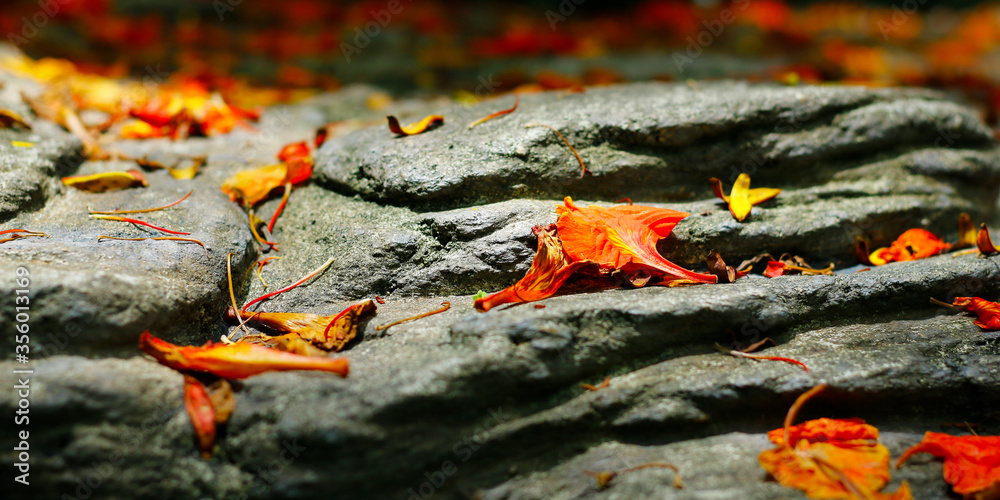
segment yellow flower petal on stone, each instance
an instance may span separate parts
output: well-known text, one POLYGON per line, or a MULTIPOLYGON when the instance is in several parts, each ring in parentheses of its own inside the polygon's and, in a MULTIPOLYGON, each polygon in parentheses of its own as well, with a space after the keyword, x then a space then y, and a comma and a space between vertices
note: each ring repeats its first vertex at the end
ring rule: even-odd
POLYGON ((711 178, 710 183, 715 195, 727 203, 731 212, 736 219, 741 222, 749 216, 753 205, 757 205, 773 198, 780 194, 781 190, 774 188, 760 188, 750 189, 750 176, 742 172, 738 177, 729 196, 723 192, 722 183, 718 178, 711 178))

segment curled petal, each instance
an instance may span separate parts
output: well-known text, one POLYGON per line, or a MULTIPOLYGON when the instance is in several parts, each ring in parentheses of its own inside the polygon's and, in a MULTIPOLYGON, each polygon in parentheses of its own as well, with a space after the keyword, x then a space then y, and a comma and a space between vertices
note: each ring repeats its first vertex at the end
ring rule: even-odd
POLYGON ((992 255, 998 253, 998 251, 992 241, 987 227, 984 222, 980 227, 979 231, 976 237, 976 245, 982 255, 992 255))
POLYGON ((125 189, 135 187, 143 187, 148 186, 148 182, 140 171, 136 170, 108 172, 95 174, 76 176, 62 177, 62 184, 89 192, 97 193, 115 190, 125 189))
POLYGON ((409 125, 405 127, 401 127, 397 118, 389 114, 387 118, 389 130, 400 136, 406 136, 419 134, 443 124, 444 120, 443 116, 439 115, 430 115, 418 122, 409 125))
MULTIPOLYGON (((246 324, 265 328, 273 332, 295 335, 325 352, 342 350, 346 344, 356 337, 361 318, 375 311, 377 307, 373 300, 367 299, 352 305, 335 316, 321 316, 317 314, 268 312, 242 313, 248 317, 246 324)), ((231 309, 226 312, 226 319, 230 321, 239 321, 236 315, 231 309)), ((310 349, 297 349, 290 352, 304 353, 300 351, 317 352, 310 349)), ((273 344, 280 349, 282 344, 273 344)), ((298 341, 292 343, 298 346, 298 341)))
POLYGON ((193 376, 185 375, 184 380, 184 397, 185 407, 194 428, 202 458, 207 459, 211 458, 216 436, 216 411, 213 403, 204 385, 193 376))
POLYGON ((272 371, 285 371, 308 370, 330 372, 346 378, 349 371, 349 364, 346 358, 322 358, 302 356, 259 346, 244 343, 228 344, 215 344, 209 343, 202 347, 188 346, 177 346, 144 332, 140 337, 139 348, 154 357, 160 363, 175 370, 205 372, 229 379, 240 379, 272 371))
POLYGON ((540 300, 553 296, 571 275, 579 269, 594 263, 585 261, 572 263, 565 253, 553 225, 546 227, 537 226, 532 230, 538 238, 538 248, 530 269, 524 277, 515 284, 502 291, 476 300, 474 305, 477 310, 483 312, 502 304, 528 302, 540 300))

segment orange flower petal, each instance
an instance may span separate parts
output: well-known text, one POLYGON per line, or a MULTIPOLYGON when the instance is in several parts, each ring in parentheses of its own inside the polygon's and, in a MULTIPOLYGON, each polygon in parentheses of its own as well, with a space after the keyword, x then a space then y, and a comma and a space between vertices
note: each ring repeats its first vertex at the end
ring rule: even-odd
POLYGON ((979 318, 973 323, 979 327, 989 331, 1000 330, 1000 304, 980 298, 972 297, 956 297, 952 305, 957 307, 961 307, 966 311, 975 313, 979 318))
POLYGON ((701 274, 682 268, 663 258, 656 249, 657 241, 668 236, 677 223, 689 214, 668 209, 634 205, 626 205, 607 208, 592 206, 581 208, 574 205, 571 198, 567 197, 564 206, 556 207, 559 217, 557 221, 558 235, 567 256, 573 261, 593 261, 605 269, 617 269, 631 275, 641 271, 654 271, 662 274, 665 280, 689 280, 696 283, 717 283, 717 277, 710 274, 701 274))
POLYGON ((286 164, 276 164, 238 172, 224 182, 220 189, 229 196, 232 201, 239 201, 248 206, 252 206, 267 198, 271 191, 283 185, 288 171, 286 164))
POLYGON ((157 359, 160 363, 175 370, 205 372, 225 378, 240 379, 272 371, 284 371, 307 370, 332 372, 343 377, 348 376, 349 364, 347 358, 322 358, 302 356, 259 346, 244 343, 228 344, 215 344, 209 343, 202 347, 188 346, 178 346, 162 340, 144 332, 140 338, 139 346, 143 351, 157 359))
POLYGON ((477 310, 483 312, 502 304, 528 302, 540 300, 553 296, 571 275, 581 267, 594 264, 588 261, 571 262, 564 252, 554 224, 547 227, 535 226, 532 231, 538 238, 538 248, 530 269, 525 276, 514 285, 502 291, 475 301, 474 305, 477 310))
MULTIPOLYGON (((989 490, 994 494, 1000 493, 1000 436, 963 436, 959 437, 941 433, 926 432, 921 442, 906 450, 896 463, 897 469, 913 455, 919 453, 928 453, 944 460, 944 478, 953 488, 956 493, 969 496, 989 490)), ((981 498, 996 498, 995 496, 985 495, 981 498)))
POLYGON ((772 278, 782 276, 784 275, 786 270, 786 266, 783 262, 775 261, 769 261, 766 269, 763 274, 768 277, 772 278))
POLYGON ((878 430, 858 419, 820 419, 808 421, 795 426, 791 425, 802 405, 813 396, 825 389, 826 385, 820 385, 799 396, 786 415, 784 427, 769 432, 768 437, 779 446, 759 454, 759 461, 763 468, 782 485, 802 490, 811 498, 820 499, 913 500, 909 488, 905 481, 895 493, 889 494, 879 492, 889 481, 889 450, 875 441, 878 437, 878 430))
POLYGON ((185 407, 194 428, 202 458, 207 459, 211 458, 216 436, 216 412, 212 401, 204 385, 195 378, 189 375, 184 376, 184 397, 185 407))

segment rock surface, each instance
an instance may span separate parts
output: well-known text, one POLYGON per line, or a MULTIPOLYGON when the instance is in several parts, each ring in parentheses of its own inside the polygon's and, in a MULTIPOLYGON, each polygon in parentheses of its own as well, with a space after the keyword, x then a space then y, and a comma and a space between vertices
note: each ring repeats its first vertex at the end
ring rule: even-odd
MULTIPOLYGON (((446 118, 443 127, 411 137, 395 137, 386 128, 372 127, 326 143, 318 158, 318 180, 322 185, 377 201, 422 208, 467 206, 516 198, 560 199, 564 196, 611 201, 624 197, 643 202, 679 201, 712 196, 707 179, 714 176, 730 183, 743 171, 763 185, 785 188, 815 187, 833 180, 878 181, 886 170, 895 170, 887 177, 926 176, 947 194, 954 181, 978 201, 993 201, 997 192, 981 189, 986 178, 993 187, 1000 174, 992 133, 967 110, 932 93, 919 90, 764 86, 722 82, 700 84, 695 88, 682 84, 631 84, 589 89, 586 93, 564 95, 554 92, 523 96, 518 110, 469 130, 467 124, 510 105, 510 98, 492 100, 470 107, 454 106, 436 110, 446 118), (575 145, 594 175, 580 178, 580 166, 555 134, 544 128, 524 128, 533 122, 553 126, 575 145), (958 162, 943 162, 941 148, 968 159, 958 162), (937 166, 944 164, 965 175, 947 176, 937 166)), ((892 189, 886 182, 878 191, 892 189)))
MULTIPOLYGON (((242 167, 270 162, 282 144, 308 139, 326 120, 379 119, 360 102, 378 90, 358 88, 267 111, 258 131, 183 141, 118 141, 108 147, 133 156, 208 155, 208 163, 192 182, 150 171, 150 187, 94 195, 60 186, 58 175, 133 168, 117 162, 70 163, 78 145, 41 120, 33 132, 0 131, 0 155, 13 155, 37 194, 15 199, 1 229, 23 227, 52 235, 3 243, 0 258, 0 310, 14 310, 15 268, 25 265, 31 272, 31 493, 33 497, 230 498, 389 498, 806 498, 769 480, 755 459, 797 395, 823 381, 831 388, 806 407, 802 417, 860 417, 879 427, 894 457, 945 422, 977 422, 980 434, 1000 434, 1000 337, 972 325, 971 318, 929 305, 928 297, 1000 296, 1000 257, 947 255, 856 272, 851 250, 857 236, 882 246, 910 227, 925 227, 953 240, 958 212, 988 221, 1000 187, 1000 155, 990 132, 965 109, 930 92, 700 83, 697 87, 645 84, 586 90, 586 94, 524 96, 517 112, 468 130, 465 124, 507 105, 505 97, 468 108, 448 107, 443 128, 397 140, 380 123, 333 139, 322 149, 313 183, 295 188, 273 235, 281 247, 258 280, 251 268, 261 256, 241 210, 217 189, 224 179, 242 167), (692 213, 660 247, 665 256, 701 270, 708 251, 719 250, 731 264, 763 252, 800 254, 814 263, 837 262, 838 275, 771 278, 752 276, 727 285, 604 291, 556 297, 541 303, 474 312, 471 294, 508 287, 526 272, 536 247, 530 227, 555 222, 555 207, 566 194, 583 203, 607 204, 622 197, 692 213), (237 409, 218 438, 215 458, 201 460, 181 398, 182 376, 136 353, 135 341, 143 329, 180 344, 200 344, 227 331, 220 314, 229 304, 225 255, 232 253, 239 302, 292 283, 332 256, 333 266, 302 287, 261 303, 258 310, 336 314, 359 298, 387 297, 342 354, 351 359, 351 378, 296 372, 263 374, 237 384, 237 409), (175 208, 137 218, 192 234, 209 248, 171 241, 96 241, 99 235, 142 237, 152 233, 127 224, 89 219, 85 208, 144 208, 174 201, 193 188, 193 196, 175 208), (739 224, 709 192, 706 180, 752 168, 753 185, 780 187, 783 193, 739 224), (713 343, 741 347, 766 337, 778 342, 764 354, 801 359, 811 371, 784 363, 738 359, 715 351, 713 343), (660 460, 679 466, 687 488, 674 491, 672 472, 655 468, 621 475, 603 492, 582 471, 617 470, 660 460), (549 130, 522 126, 533 121, 556 125, 580 150, 595 176, 581 179, 573 156, 549 130), (447 300, 448 311, 383 330, 376 327, 437 308, 447 300), (3 149, 26 133, 39 136, 35 149, 3 149), (607 376, 611 385, 594 393, 578 384, 597 384, 607 376)), ((938 461, 921 460, 894 472, 889 492, 907 479, 917 498, 951 498, 938 461)), ((13 318, 2 315, 0 384, 13 384, 13 318)), ((439 109, 434 101, 396 103, 385 111, 415 117, 439 109)), ((20 402, 15 392, 0 392, 0 412, 13 413, 20 402)), ((279 204, 272 198, 257 209, 267 219, 279 204)), ((16 460, 4 440, 0 459, 16 460)))

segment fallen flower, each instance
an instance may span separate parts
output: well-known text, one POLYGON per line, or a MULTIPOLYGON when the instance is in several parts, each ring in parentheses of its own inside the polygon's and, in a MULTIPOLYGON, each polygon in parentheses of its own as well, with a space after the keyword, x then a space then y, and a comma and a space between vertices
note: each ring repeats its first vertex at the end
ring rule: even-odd
POLYGON ((715 345, 717 350, 731 355, 735 357, 738 357, 757 360, 764 360, 779 361, 796 365, 802 367, 808 374, 809 368, 802 362, 791 358, 772 356, 755 355, 742 351, 728 349, 717 343, 715 345))
POLYGON ((495 118, 509 114, 513 112, 517 109, 519 102, 519 95, 515 95, 515 102, 511 108, 498 111, 478 120, 473 122, 468 125, 468 129, 471 129, 480 124, 495 118))
POLYGON ((665 468, 674 471, 673 487, 676 489, 683 489, 684 485, 677 467, 671 464, 655 462, 645 464, 619 471, 603 471, 599 472, 587 471, 582 471, 587 475, 596 479, 598 485, 598 489, 602 490, 608 487, 610 482, 620 475, 627 473, 650 468, 665 468))
POLYGON ((481 312, 485 312, 497 306, 508 303, 517 303, 537 301, 553 296, 571 275, 579 269, 595 263, 585 260, 573 262, 566 254, 556 232, 556 224, 545 227, 535 226, 532 231, 538 239, 538 247, 531 266, 525 276, 512 286, 494 294, 475 299, 474 304, 475 309, 481 312))
POLYGON ((271 191, 284 184, 288 173, 287 166, 283 164, 276 164, 238 172, 225 181, 222 185, 221 190, 228 195, 232 201, 239 201, 245 206, 253 206, 268 197, 271 191))
POLYGON ((525 125, 525 128, 538 127, 544 127, 554 132, 566 145, 572 152, 580 164, 581 170, 581 178, 593 175, 591 171, 586 166, 582 158, 570 142, 555 128, 549 125, 538 123, 530 123, 525 125))
POLYGON ((975 313, 978 317, 974 324, 985 330, 990 331, 1000 330, 1000 304, 980 298, 974 297, 956 297, 952 305, 964 309, 965 311, 975 313))
POLYGON ((727 265, 718 252, 712 252, 706 259, 710 274, 717 276, 719 283, 731 283, 740 278, 745 277, 748 273, 741 272, 732 266, 727 265))
POLYGON ((444 123, 444 117, 440 115, 430 115, 418 122, 413 123, 405 127, 401 127, 397 118, 391 115, 387 116, 389 130, 399 136, 407 136, 420 134, 437 127, 444 123))
POLYGON ((96 211, 88 209, 89 214, 112 215, 126 214, 145 213, 153 212, 163 210, 175 206, 189 198, 193 194, 193 190, 177 201, 176 201, 166 205, 158 207, 145 209, 129 210, 96 211))
MULTIPOLYGON (((269 196, 272 191, 281 186, 285 186, 285 194, 289 193, 291 185, 296 185, 307 181, 312 174, 314 163, 311 151, 305 141, 284 146, 277 156, 281 163, 238 172, 225 181, 221 187, 222 191, 228 195, 232 201, 240 201, 244 206, 252 207, 269 196)), ((273 224, 280 212, 280 208, 273 217, 269 227, 273 229, 273 224)), ((285 199, 280 207, 284 208, 285 199)))
POLYGON ((983 500, 1000 498, 1000 436, 953 436, 941 433, 926 432, 921 442, 907 449, 896 462, 897 469, 913 455, 919 453, 928 453, 936 457, 944 459, 944 478, 954 491, 968 499, 983 500))
POLYGON ((920 228, 915 228, 906 231, 893 242, 890 247, 879 248, 869 255, 869 260, 871 264, 879 266, 892 262, 908 261, 926 258, 937 255, 949 249, 951 245, 943 241, 933 233, 920 228))
POLYGON ((444 312, 450 309, 451 303, 447 301, 441 303, 442 307, 428 312, 419 314, 414 316, 396 321, 388 324, 375 327, 375 331, 384 330, 396 325, 407 322, 444 312))
POLYGON ((61 182, 65 185, 93 193, 98 193, 135 187, 144 187, 149 185, 143 174, 137 170, 108 172, 86 175, 63 177, 61 182))
POLYGON ((573 262, 590 261, 596 262, 603 270, 618 270, 625 273, 633 283, 640 274, 645 273, 655 275, 667 284, 690 283, 716 283, 718 279, 716 275, 698 273, 682 268, 663 258, 656 248, 656 243, 669 235, 678 222, 690 214, 668 209, 634 205, 624 205, 607 208, 592 206, 582 208, 575 205, 570 197, 565 197, 565 206, 557 206, 557 221, 558 237, 567 256, 573 262))
POLYGON ((582 388, 588 391, 597 391, 597 390, 609 387, 611 378, 612 377, 608 376, 598 385, 594 386, 596 385, 588 384, 584 383, 580 384, 581 388, 582 388))
POLYGON ((758 458, 763 468, 782 485, 802 490, 812 499, 881 500, 913 500, 906 481, 892 495, 879 492, 889 481, 889 450, 877 442, 878 430, 858 419, 818 419, 791 426, 799 410, 811 397, 825 389, 826 385, 819 385, 799 396, 789 410, 782 428, 769 431, 768 436, 778 447, 762 452, 758 458))
POLYGON ((185 407, 195 432, 202 458, 207 459, 211 458, 216 436, 216 411, 211 399, 204 385, 197 379, 190 375, 184 375, 184 397, 185 407))
POLYGON ((998 253, 996 246, 993 243, 987 227, 985 223, 982 223, 976 238, 976 246, 982 255, 992 255, 998 253))
POLYGON ((749 216, 753 206, 760 204, 777 196, 781 193, 781 189, 771 188, 758 188, 750 189, 750 176, 741 172, 734 184, 729 197, 724 194, 721 180, 713 177, 710 181, 714 194, 728 204, 730 212, 736 220, 742 222, 749 216))
POLYGON ((832 262, 826 269, 816 269, 809 267, 792 265, 785 262, 772 260, 768 262, 767 268, 763 274, 768 277, 772 278, 785 275, 790 271, 799 272, 804 275, 833 275, 834 264, 832 262))
POLYGON ((192 233, 174 231, 167 229, 139 220, 131 218, 97 214, 91 214, 90 217, 96 219, 126 222, 141 225, 160 231, 171 234, 180 235, 189 235, 192 233))
MULTIPOLYGON (((356 337, 360 321, 365 316, 375 312, 377 308, 373 300, 367 299, 352 305, 334 316, 325 316, 304 313, 258 312, 252 313, 246 318, 245 323, 257 327, 262 327, 270 331, 289 335, 275 336, 274 341, 270 338, 262 336, 254 341, 292 352, 305 355, 315 355, 320 352, 311 349, 286 349, 290 346, 295 347, 298 342, 292 342, 292 338, 280 339, 290 335, 302 340, 321 350, 323 354, 342 350, 346 344, 356 337)), ((224 316, 227 321, 240 321, 238 316, 231 307, 224 316)))
POLYGON ((210 373, 223 378, 240 379, 272 371, 284 371, 307 370, 332 372, 345 378, 349 372, 349 361, 345 358, 323 358, 303 356, 246 343, 222 344, 209 342, 200 347, 190 346, 179 346, 169 343, 144 332, 140 337, 139 348, 154 357, 160 364, 176 370, 185 370, 210 373))

